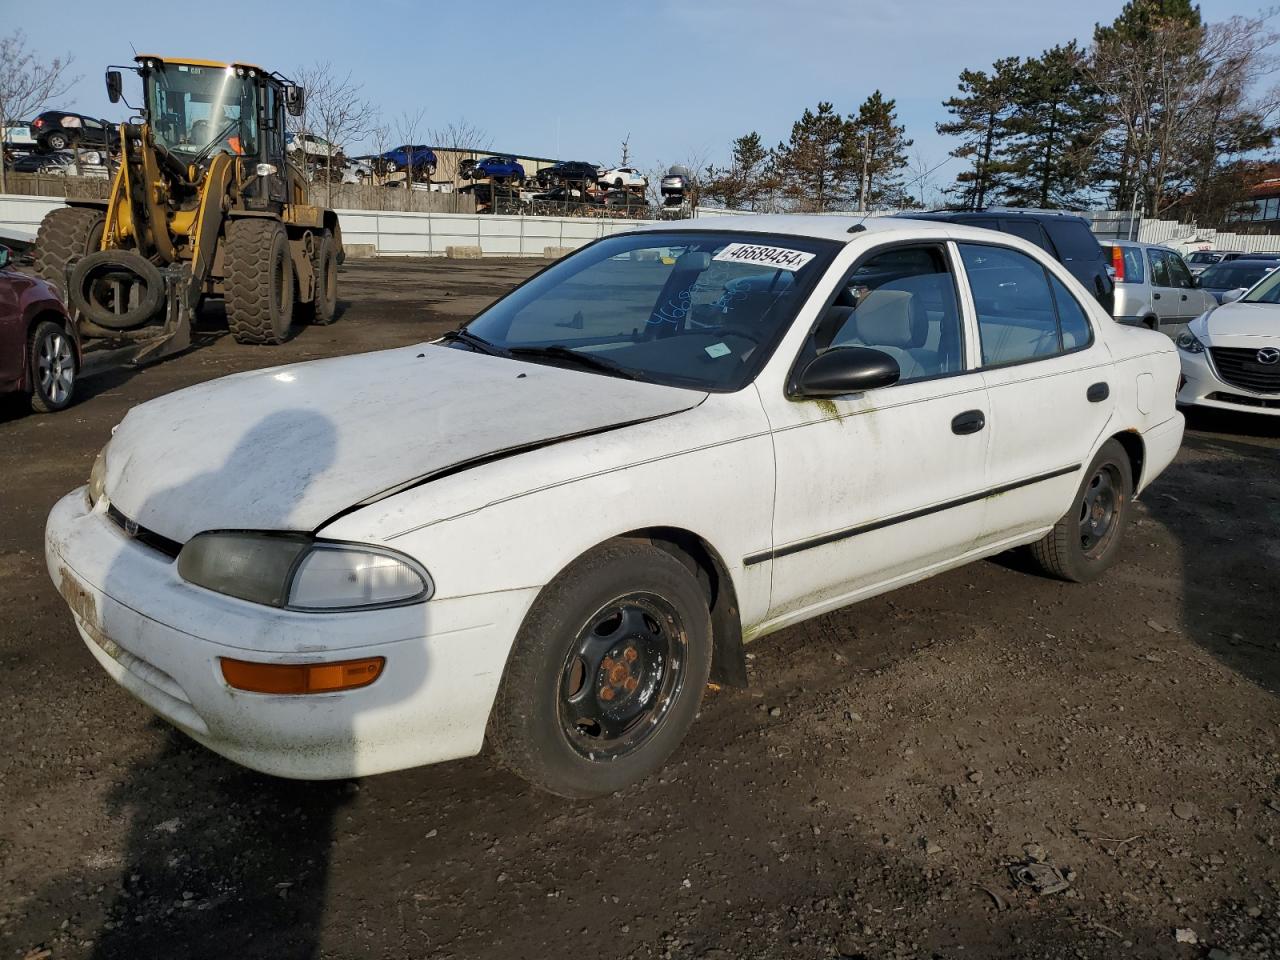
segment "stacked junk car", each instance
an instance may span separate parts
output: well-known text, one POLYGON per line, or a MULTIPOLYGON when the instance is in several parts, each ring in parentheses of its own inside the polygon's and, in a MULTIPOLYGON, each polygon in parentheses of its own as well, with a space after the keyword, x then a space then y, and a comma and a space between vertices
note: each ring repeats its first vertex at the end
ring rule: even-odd
POLYGON ((108 69, 105 78, 111 102, 123 100, 122 69, 136 71, 144 87, 140 114, 120 126, 121 159, 107 200, 70 199, 43 219, 36 238, 34 257, 37 272, 63 291, 89 361, 94 350, 140 362, 179 352, 190 344, 192 321, 204 298, 222 296, 231 335, 241 344, 283 343, 297 322, 330 323, 336 318, 336 270, 344 255, 336 213, 310 203, 303 175, 287 161, 285 113, 302 113, 305 91, 285 77, 248 64, 139 55, 134 67, 108 69))

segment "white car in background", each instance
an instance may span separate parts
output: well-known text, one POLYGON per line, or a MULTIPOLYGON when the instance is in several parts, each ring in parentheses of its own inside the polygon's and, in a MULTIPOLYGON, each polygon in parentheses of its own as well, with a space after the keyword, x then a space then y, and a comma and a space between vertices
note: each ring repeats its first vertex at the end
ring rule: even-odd
POLYGON ((1280 415, 1280 269, 1267 274, 1237 300, 1224 303, 1198 317, 1175 341, 1181 358, 1182 376, 1177 397, 1178 404, 1275 415, 1280 415))
POLYGON ((46 563, 90 652, 111 676, 160 715, 211 749, 254 769, 301 779, 357 776, 474 755, 487 743, 503 763, 538 786, 568 797, 608 794, 659 770, 694 721, 707 681, 746 683, 745 642, 859 600, 1023 544, 1046 572, 1074 582, 1095 578, 1117 559, 1130 503, 1175 457, 1184 427, 1173 401, 1179 361, 1168 337, 1116 324, 1062 265, 1023 239, 978 228, 894 218, 756 216, 676 223, 609 236, 555 263, 438 343, 250 371, 183 390, 132 408, 94 464, 89 483, 58 501, 47 522, 46 563))
POLYGON ((610 187, 632 189, 645 189, 648 184, 647 178, 635 168, 629 167, 620 167, 604 171, 599 175, 598 182, 603 185, 610 187))

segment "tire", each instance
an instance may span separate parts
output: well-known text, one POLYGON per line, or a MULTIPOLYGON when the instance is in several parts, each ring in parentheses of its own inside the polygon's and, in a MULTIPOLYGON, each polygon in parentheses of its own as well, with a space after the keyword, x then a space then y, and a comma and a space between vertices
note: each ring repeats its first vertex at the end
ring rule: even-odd
POLYGON ((1118 441, 1112 439, 1105 443, 1088 468, 1073 501, 1073 506, 1044 538, 1031 546, 1032 557, 1042 570, 1053 577, 1072 582, 1086 582, 1097 578, 1115 562, 1118 556, 1134 484, 1128 454, 1118 441))
POLYGON ((620 189, 623 187, 623 181, 620 177, 615 179, 614 184, 615 188, 620 189))
POLYGON ((289 240, 284 225, 276 220, 252 218, 227 221, 224 244, 224 282, 226 315, 230 331, 236 341, 242 344, 279 344, 288 339, 292 328, 294 282, 289 240))
POLYGON ((1160 320, 1154 316, 1148 316, 1143 319, 1143 325, 1154 332, 1160 332, 1161 327, 1160 320))
POLYGON ((43 219, 38 230, 33 253, 34 265, 38 274, 62 293, 66 282, 65 270, 70 258, 98 251, 105 224, 105 215, 101 210, 77 207, 62 207, 50 211, 43 219))
POLYGON ((68 303, 76 306, 87 319, 103 327, 114 330, 130 330, 162 319, 166 283, 158 267, 131 251, 109 250, 91 253, 78 260, 71 270, 67 295, 68 303), (112 283, 112 277, 130 283, 126 297, 134 301, 121 310, 110 302, 111 294, 121 292, 121 286, 112 283), (89 295, 96 289, 101 292, 101 298, 89 295), (110 284, 103 290, 98 284, 110 284))
POLYGON ((712 638, 707 596, 690 569, 676 557, 648 543, 618 541, 604 546, 579 559, 542 590, 518 632, 488 724, 487 739, 500 763, 534 785, 565 798, 586 798, 607 795, 637 782, 659 770, 684 737, 697 712, 710 671, 712 638))
POLYGON ((64 150, 69 147, 71 142, 69 137, 65 133, 55 132, 48 135, 45 139, 44 144, 46 148, 52 151, 64 150))
POLYGON ((28 359, 32 388, 30 403, 33 410, 39 413, 57 412, 69 406, 73 399, 79 368, 73 339, 62 324, 46 320, 38 323, 32 332, 28 345, 28 359))
POLYGON ((329 325, 337 319, 337 256, 336 245, 331 231, 325 230, 314 247, 311 259, 315 280, 315 296, 313 301, 305 306, 305 315, 308 322, 318 325, 329 325))

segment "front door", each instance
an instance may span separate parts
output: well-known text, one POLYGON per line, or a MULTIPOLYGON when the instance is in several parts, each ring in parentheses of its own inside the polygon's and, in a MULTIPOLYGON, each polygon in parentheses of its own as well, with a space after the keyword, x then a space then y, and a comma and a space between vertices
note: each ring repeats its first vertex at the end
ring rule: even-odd
POLYGON ((981 372, 974 369, 972 340, 963 321, 951 250, 942 243, 892 246, 871 251, 845 275, 796 361, 797 370, 818 353, 847 346, 869 346, 886 352, 897 361, 902 375, 896 385, 829 400, 762 398, 771 422, 776 458, 776 501, 772 553, 747 559, 749 563, 773 559, 770 623, 780 626, 906 580, 965 552, 979 534, 988 440, 988 400, 981 372))

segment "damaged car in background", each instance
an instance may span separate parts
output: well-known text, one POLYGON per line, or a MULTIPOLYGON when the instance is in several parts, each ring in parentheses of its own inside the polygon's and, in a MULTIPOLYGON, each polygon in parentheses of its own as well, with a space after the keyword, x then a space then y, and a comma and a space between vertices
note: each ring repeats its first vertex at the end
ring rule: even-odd
POLYGON ((171 394, 131 409, 95 462, 88 483, 58 502, 47 521, 46 563, 91 654, 117 682, 189 736, 238 763, 279 776, 321 779, 364 775, 474 755, 486 745, 502 764, 543 789, 574 798, 609 794, 659 770, 691 726, 708 682, 746 684, 745 642, 823 613, 993 553, 1024 545, 1049 575, 1087 582, 1117 560, 1131 502, 1175 456, 1184 424, 1173 403, 1179 363, 1169 338, 1116 324, 1060 263, 1019 238, 947 222, 758 216, 645 228, 600 239, 538 274, 439 343, 242 373, 171 394))

